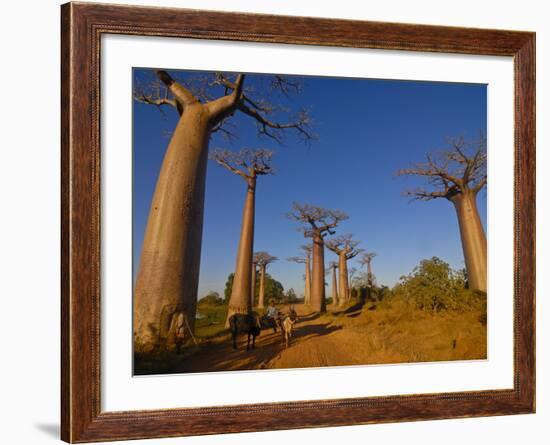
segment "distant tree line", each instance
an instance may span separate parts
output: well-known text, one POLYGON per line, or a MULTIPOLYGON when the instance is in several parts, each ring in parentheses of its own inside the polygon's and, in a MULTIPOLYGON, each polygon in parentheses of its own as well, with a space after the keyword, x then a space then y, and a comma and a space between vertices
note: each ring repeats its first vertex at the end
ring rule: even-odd
MULTIPOLYGON (((285 296, 284 286, 280 282, 275 279, 268 273, 266 273, 264 279, 264 297, 267 303, 271 299, 275 300, 278 303, 283 301, 285 296)), ((225 283, 224 296, 223 302, 226 304, 229 303, 232 291, 234 278, 234 273, 230 273, 225 283)), ((255 307, 258 303, 260 288, 260 281, 259 276, 260 272, 256 270, 256 276, 254 294, 255 307)))

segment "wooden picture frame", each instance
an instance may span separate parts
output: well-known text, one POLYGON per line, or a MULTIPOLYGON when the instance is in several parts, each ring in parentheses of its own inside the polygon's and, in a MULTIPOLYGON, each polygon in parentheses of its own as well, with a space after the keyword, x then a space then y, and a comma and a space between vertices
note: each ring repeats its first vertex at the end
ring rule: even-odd
POLYGON ((97 4, 67 3, 61 9, 62 44, 61 49, 62 170, 61 319, 61 438, 68 442, 85 442, 330 426, 528 413, 535 412, 535 34, 528 32, 476 29, 295 17, 97 4), (514 318, 514 389, 291 402, 124 412, 102 412, 100 401, 100 198, 100 39, 103 34, 117 34, 346 47, 507 56, 513 56, 515 75, 514 318))

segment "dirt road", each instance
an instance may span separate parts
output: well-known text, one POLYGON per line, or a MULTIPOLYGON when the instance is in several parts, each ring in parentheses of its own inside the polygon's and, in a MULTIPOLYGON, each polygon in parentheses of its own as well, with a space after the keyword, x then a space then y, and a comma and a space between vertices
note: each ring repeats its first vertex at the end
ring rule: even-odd
POLYGON ((200 349, 179 363, 177 367, 178 372, 196 372, 232 370, 309 367, 343 364, 349 359, 341 347, 336 337, 341 328, 332 321, 328 321, 316 314, 312 314, 302 305, 296 305, 295 309, 298 314, 298 320, 294 327, 290 347, 286 348, 282 343, 282 337, 279 329, 276 334, 270 329, 262 330, 261 334, 256 340, 256 349, 246 351, 246 336, 238 336, 238 350, 233 350, 229 333, 206 344, 200 345, 200 349))
POLYGON ((407 311, 377 308, 375 304, 367 303, 364 307, 357 305, 343 310, 329 306, 327 314, 312 314, 304 305, 295 305, 298 316, 289 348, 284 347, 280 332, 275 333, 271 330, 264 330, 256 340, 256 349, 246 351, 246 336, 239 336, 237 351, 233 349, 229 333, 223 334, 189 349, 182 355, 172 356, 161 373, 175 373, 287 368, 299 368, 431 361, 481 359, 486 358, 486 327, 478 321, 479 314, 453 313, 435 315, 421 311, 407 311))

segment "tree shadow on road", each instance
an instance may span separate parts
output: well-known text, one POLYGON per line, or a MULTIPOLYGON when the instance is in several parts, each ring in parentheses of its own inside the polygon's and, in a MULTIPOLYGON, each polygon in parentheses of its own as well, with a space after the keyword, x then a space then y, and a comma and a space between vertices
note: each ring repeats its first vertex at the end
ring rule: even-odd
MULTIPOLYGON (((264 330, 256 340, 256 349, 246 350, 246 336, 238 336, 238 349, 234 350, 229 336, 226 341, 201 345, 198 351, 177 364, 169 373, 187 373, 266 369, 268 363, 279 356, 285 348, 281 332, 274 333, 270 330, 264 330)), ((301 326, 298 322, 292 336, 292 343, 330 334, 343 328, 339 326, 331 326, 331 322, 301 326)), ((317 314, 306 319, 310 321, 318 318, 317 314)), ((305 320, 301 316, 300 321, 305 320)))
POLYGON ((300 315, 298 318, 298 322, 301 323, 315 320, 319 318, 321 314, 317 313, 309 313, 311 314, 304 315, 300 315))

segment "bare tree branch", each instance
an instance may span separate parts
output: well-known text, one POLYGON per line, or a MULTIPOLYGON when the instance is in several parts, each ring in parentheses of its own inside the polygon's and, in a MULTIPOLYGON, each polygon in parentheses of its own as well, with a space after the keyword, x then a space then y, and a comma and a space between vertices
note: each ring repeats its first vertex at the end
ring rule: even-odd
POLYGON ((272 150, 262 149, 243 149, 238 152, 234 152, 226 149, 214 149, 209 156, 211 160, 213 160, 228 170, 250 181, 260 175, 274 174, 274 170, 271 165, 271 161, 273 154, 272 150))
POLYGON ((177 107, 177 103, 175 99, 161 98, 155 98, 151 95, 147 96, 142 94, 135 94, 134 96, 135 100, 141 103, 154 105, 159 107, 163 105, 169 105, 175 108, 177 107))
POLYGON ((280 104, 280 98, 276 101, 277 105, 270 102, 269 96, 276 93, 288 98, 302 91, 302 82, 298 79, 280 75, 266 76, 260 76, 247 87, 244 74, 208 73, 201 73, 196 76, 187 76, 177 79, 164 70, 155 70, 156 76, 162 84, 170 93, 170 97, 163 98, 156 104, 158 98, 154 98, 149 94, 134 94, 135 98, 140 102, 155 105, 171 105, 176 107, 181 116, 186 106, 199 102, 204 104, 208 110, 213 123, 213 132, 219 132, 229 140, 237 138, 237 132, 227 128, 231 116, 238 111, 254 119, 257 125, 259 136, 265 136, 282 144, 285 131, 295 131, 304 142, 308 143, 317 138, 311 129, 311 119, 309 113, 303 110, 293 115, 280 104), (287 115, 286 122, 280 121, 282 113, 287 115), (261 86, 256 90, 259 82, 261 86))
POLYGON ((362 267, 366 265, 368 266, 371 263, 372 259, 376 257, 378 255, 374 252, 364 252, 358 260, 359 263, 362 267))
POLYGON ((303 257, 295 256, 293 257, 289 257, 288 256, 287 261, 301 264, 305 264, 307 261, 307 259, 303 257))
POLYGON ((235 141, 238 137, 237 132, 237 128, 231 121, 231 120, 226 118, 220 121, 212 128, 211 133, 218 133, 222 134, 225 140, 231 142, 235 141))
POLYGON ((280 143, 282 142, 281 136, 277 130, 294 129, 307 141, 314 139, 315 137, 310 129, 310 117, 306 112, 302 111, 299 113, 295 122, 283 124, 269 120, 265 115, 259 112, 257 108, 251 108, 242 101, 238 106, 239 110, 255 119, 258 123, 258 130, 260 135, 264 135, 280 143))
POLYGON ((182 106, 191 105, 199 101, 189 90, 179 83, 174 80, 165 70, 156 70, 156 74, 159 80, 165 84, 166 86, 172 93, 175 96, 176 100, 182 104, 182 106))
POLYGON ((312 237, 316 235, 323 237, 327 234, 333 235, 335 233, 333 229, 342 221, 348 219, 348 215, 341 211, 328 209, 308 204, 301 204, 294 202, 291 211, 286 214, 287 218, 293 220, 303 223, 303 225, 300 229, 306 237, 312 237))
POLYGON ((487 175, 485 175, 479 179, 479 182, 472 188, 476 194, 484 187, 486 186, 487 182, 487 175))
POLYGON ((180 115, 183 109, 169 92, 168 88, 158 81, 156 81, 151 84, 148 94, 140 85, 134 85, 133 97, 137 102, 156 106, 164 115, 161 106, 167 105, 177 109, 180 115))
POLYGON ((478 142, 468 144, 463 137, 448 140, 447 143, 450 148, 435 155, 428 153, 426 157, 426 162, 414 164, 411 168, 398 170, 396 175, 413 175, 426 177, 433 190, 418 188, 405 191, 405 195, 417 200, 429 200, 439 198, 451 199, 455 195, 469 191, 477 193, 487 184, 486 166, 487 162, 486 145, 486 139, 482 135, 478 142))
POLYGON ((218 122, 224 119, 233 113, 234 110, 237 105, 242 99, 242 93, 245 76, 244 74, 238 74, 232 89, 231 93, 208 103, 208 110, 214 122, 218 122))
POLYGON ((325 246, 338 255, 345 253, 347 260, 351 259, 358 255, 359 253, 363 252, 363 249, 356 249, 356 247, 360 242, 353 239, 353 234, 345 234, 325 241, 325 246))
POLYGON ((260 252, 255 252, 253 257, 255 264, 256 264, 261 267, 266 266, 278 260, 278 258, 269 254, 268 252, 262 251, 258 251, 260 252))

